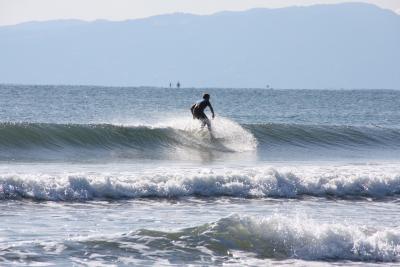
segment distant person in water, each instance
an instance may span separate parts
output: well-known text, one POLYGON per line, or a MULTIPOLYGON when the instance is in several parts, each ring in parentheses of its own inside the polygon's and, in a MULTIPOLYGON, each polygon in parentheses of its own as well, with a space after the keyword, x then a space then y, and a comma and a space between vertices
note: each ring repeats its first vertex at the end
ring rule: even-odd
POLYGON ((201 121, 201 128, 204 128, 205 125, 207 125, 208 130, 211 131, 211 123, 210 121, 204 112, 204 110, 208 107, 209 107, 212 114, 212 116, 213 120, 215 116, 214 111, 211 104, 209 100, 210 99, 210 95, 206 93, 203 95, 203 99, 192 105, 191 110, 192 116, 193 114, 193 119, 197 119, 201 121))

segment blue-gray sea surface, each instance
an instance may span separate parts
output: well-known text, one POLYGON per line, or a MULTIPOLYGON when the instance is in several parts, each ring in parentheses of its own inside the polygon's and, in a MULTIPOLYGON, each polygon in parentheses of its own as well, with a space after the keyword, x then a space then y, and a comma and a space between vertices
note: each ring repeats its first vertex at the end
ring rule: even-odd
POLYGON ((245 266, 286 265, 309 266, 370 266, 381 265, 400 266, 400 90, 302 90, 129 88, 125 87, 0 85, 0 266, 59 266, 204 265, 245 266), (190 116, 190 108, 207 90, 217 116, 212 122, 212 135, 190 116))

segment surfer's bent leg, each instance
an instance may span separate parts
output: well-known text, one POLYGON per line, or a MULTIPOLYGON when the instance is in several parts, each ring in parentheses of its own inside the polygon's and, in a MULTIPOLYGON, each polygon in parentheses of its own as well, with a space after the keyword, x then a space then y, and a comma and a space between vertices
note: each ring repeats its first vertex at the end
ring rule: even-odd
POLYGON ((200 119, 202 123, 201 124, 201 128, 204 128, 204 126, 207 126, 208 130, 211 131, 211 123, 207 116, 204 117, 200 119))
POLYGON ((200 125, 201 129, 203 129, 206 124, 204 120, 205 119, 200 119, 202 118, 198 119, 201 121, 201 127, 200 125))
POLYGON ((207 118, 206 117, 203 121, 204 124, 207 125, 208 130, 211 131, 211 123, 209 119, 207 118))
POLYGON ((201 114, 195 114, 195 117, 201 121, 201 128, 205 128, 203 127, 207 126, 208 130, 211 131, 211 123, 207 116, 203 113, 199 113, 201 114))

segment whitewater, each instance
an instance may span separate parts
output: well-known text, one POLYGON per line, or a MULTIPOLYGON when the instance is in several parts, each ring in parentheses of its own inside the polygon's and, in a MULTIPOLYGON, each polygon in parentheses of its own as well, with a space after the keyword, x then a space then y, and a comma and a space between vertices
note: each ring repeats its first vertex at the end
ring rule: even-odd
POLYGON ((251 89, 176 89, 141 87, 52 86, 0 85, 0 234, 0 266, 151 266, 192 265, 261 266, 270 265, 321 266, 372 266, 379 265, 400 266, 400 226, 398 222, 400 186, 400 92, 391 90, 273 90, 251 89), (205 91, 209 92, 216 114, 212 135, 191 118, 190 107, 205 91))

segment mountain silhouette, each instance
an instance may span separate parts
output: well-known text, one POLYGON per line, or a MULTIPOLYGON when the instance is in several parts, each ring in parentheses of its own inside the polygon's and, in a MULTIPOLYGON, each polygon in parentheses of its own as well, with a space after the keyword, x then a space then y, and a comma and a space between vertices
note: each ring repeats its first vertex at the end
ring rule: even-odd
POLYGON ((304 88, 377 88, 400 89, 400 15, 368 4, 348 3, 333 5, 318 5, 306 7, 292 7, 276 9, 255 9, 238 12, 223 12, 204 16, 178 13, 117 22, 101 20, 90 22, 75 20, 32 22, 0 27, 0 83, 37 84, 79 84, 129 86, 151 85, 167 87, 171 81, 175 84, 179 80, 185 86, 245 87, 304 88))

